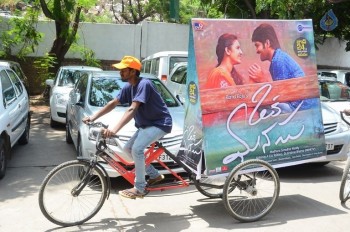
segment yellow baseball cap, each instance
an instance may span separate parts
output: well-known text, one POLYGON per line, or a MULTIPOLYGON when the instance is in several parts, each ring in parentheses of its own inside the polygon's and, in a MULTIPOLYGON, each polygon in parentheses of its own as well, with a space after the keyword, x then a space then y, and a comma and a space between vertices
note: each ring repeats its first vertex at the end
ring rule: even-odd
POLYGON ((136 58, 132 56, 124 56, 120 63, 113 64, 112 66, 118 69, 122 69, 129 68, 135 69, 139 71, 140 71, 142 66, 140 61, 136 58))

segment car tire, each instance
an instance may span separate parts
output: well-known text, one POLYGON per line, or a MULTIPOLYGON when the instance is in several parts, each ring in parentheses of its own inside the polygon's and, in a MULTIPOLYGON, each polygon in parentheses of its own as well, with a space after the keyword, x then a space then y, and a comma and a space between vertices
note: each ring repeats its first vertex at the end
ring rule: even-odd
POLYGON ((53 120, 51 116, 50 118, 50 124, 51 128, 57 128, 59 125, 59 123, 53 120))
POLYGON ((28 116, 25 130, 18 141, 19 144, 22 145, 28 144, 29 140, 30 126, 30 120, 31 120, 30 116, 28 116))
POLYGON ((70 131, 69 127, 69 123, 67 121, 66 126, 66 143, 68 144, 72 144, 73 142, 70 131))
POLYGON ((3 139, 0 138, 0 179, 2 179, 5 175, 7 163, 7 159, 5 143, 3 139))

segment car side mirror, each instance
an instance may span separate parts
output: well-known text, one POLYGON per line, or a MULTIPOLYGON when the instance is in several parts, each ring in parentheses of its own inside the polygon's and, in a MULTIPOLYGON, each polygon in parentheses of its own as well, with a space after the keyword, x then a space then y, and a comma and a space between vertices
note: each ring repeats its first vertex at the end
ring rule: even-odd
POLYGON ((54 85, 54 80, 52 79, 48 79, 45 81, 46 85, 47 85, 51 87, 54 85))
POLYGON ((74 92, 72 95, 72 103, 75 104, 81 104, 81 94, 77 92, 74 92))

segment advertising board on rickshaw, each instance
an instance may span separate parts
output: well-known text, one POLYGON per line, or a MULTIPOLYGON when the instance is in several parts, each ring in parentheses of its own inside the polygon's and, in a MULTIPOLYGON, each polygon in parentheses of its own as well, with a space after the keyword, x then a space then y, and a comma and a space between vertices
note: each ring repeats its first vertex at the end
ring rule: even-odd
POLYGON ((188 67, 187 76, 186 109, 184 135, 179 154, 180 160, 199 175, 204 171, 208 175, 226 175, 238 164, 250 159, 262 159, 277 167, 290 166, 325 158, 326 150, 320 103, 313 29, 311 20, 282 20, 192 19, 190 27, 188 67))

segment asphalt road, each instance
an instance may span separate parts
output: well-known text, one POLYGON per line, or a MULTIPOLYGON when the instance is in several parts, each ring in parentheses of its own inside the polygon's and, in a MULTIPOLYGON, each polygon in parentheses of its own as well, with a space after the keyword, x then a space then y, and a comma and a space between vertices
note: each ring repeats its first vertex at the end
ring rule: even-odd
POLYGON ((42 181, 47 173, 55 166, 67 160, 75 159, 75 151, 72 145, 66 144, 64 127, 56 129, 49 128, 49 117, 46 111, 35 110, 32 119, 32 125, 29 144, 24 146, 16 146, 13 151, 13 159, 9 162, 6 177, 0 181, 0 232, 21 231, 25 232, 58 231, 145 231, 175 232, 180 231, 223 231, 232 230, 237 231, 282 232, 308 231, 327 232, 339 232, 348 231, 350 227, 350 202, 341 206, 338 196, 341 175, 345 162, 335 162, 322 167, 296 167, 280 170, 281 192, 276 206, 271 213, 261 220, 253 223, 241 223, 230 217, 220 199, 208 199, 195 190, 193 186, 175 191, 155 192, 150 194, 144 199, 132 200, 123 198, 118 195, 118 190, 131 187, 120 179, 113 179, 113 191, 98 214, 89 221, 82 225, 67 228, 63 228, 51 223, 41 214, 38 204, 38 192, 42 181))

